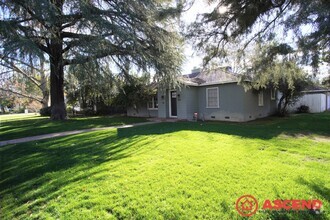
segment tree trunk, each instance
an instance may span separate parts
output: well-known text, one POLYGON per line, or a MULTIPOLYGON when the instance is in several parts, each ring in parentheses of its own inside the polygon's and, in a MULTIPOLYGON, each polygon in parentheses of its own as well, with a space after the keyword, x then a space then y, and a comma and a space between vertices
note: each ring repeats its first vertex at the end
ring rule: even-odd
POLYGON ((289 99, 287 95, 284 100, 284 105, 282 109, 283 113, 283 115, 287 114, 287 108, 289 101, 289 99))
POLYGON ((50 78, 51 104, 52 111, 51 109, 51 119, 54 120, 62 120, 66 119, 66 110, 64 100, 64 91, 63 87, 64 77, 63 65, 58 63, 57 62, 57 66, 55 66, 56 64, 55 62, 51 68, 50 78))
POLYGON ((2 105, 1 104, 1 109, 3 114, 5 114, 5 107, 2 105))
POLYGON ((48 81, 44 68, 44 60, 41 60, 40 65, 40 72, 41 76, 40 83, 40 88, 42 91, 43 98, 42 99, 42 108, 45 108, 49 106, 49 100, 50 96, 48 88, 48 81))
POLYGON ((285 97, 283 94, 282 95, 278 103, 277 110, 279 115, 282 116, 283 116, 282 107, 282 103, 285 97))
POLYGON ((43 92, 43 97, 41 102, 42 106, 42 108, 45 108, 49 106, 49 100, 50 96, 48 91, 44 91, 46 92, 43 92))
POLYGON ((54 120, 65 120, 67 116, 66 111, 64 99, 64 70, 62 52, 62 42, 60 38, 53 38, 50 47, 50 54, 51 52, 50 61, 50 82, 51 104, 51 119, 54 120))

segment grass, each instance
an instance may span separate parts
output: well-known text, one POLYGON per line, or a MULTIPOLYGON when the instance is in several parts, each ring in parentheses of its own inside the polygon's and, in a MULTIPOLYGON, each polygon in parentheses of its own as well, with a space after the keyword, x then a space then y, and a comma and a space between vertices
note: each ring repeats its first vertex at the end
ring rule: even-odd
POLYGON ((251 219, 330 219, 330 113, 301 115, 283 119, 272 118, 255 122, 239 124, 233 123, 198 123, 188 122, 155 124, 132 128, 105 130, 60 138, 15 145, 8 145, 0 148, 0 219, 187 219, 242 219, 235 209, 236 199, 245 194, 254 195, 260 203, 266 199, 318 199, 323 202, 324 208, 321 214, 303 211, 258 211, 251 219))
POLYGON ((63 122, 59 121, 53 121, 48 118, 50 117, 42 117, 38 115, 34 114, 17 114, 15 115, 0 115, 0 141, 26 137, 51 133, 76 130, 99 127, 104 127, 120 125, 142 122, 144 122, 147 120, 143 118, 123 117, 116 116, 116 117, 105 116, 93 117, 75 117, 70 119, 63 122))

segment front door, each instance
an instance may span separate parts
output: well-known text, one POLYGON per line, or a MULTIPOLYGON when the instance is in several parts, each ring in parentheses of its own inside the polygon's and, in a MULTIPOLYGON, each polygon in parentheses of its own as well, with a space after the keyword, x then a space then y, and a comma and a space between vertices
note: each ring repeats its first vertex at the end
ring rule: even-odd
POLYGON ((177 117, 177 95, 176 91, 170 91, 170 117, 177 117))

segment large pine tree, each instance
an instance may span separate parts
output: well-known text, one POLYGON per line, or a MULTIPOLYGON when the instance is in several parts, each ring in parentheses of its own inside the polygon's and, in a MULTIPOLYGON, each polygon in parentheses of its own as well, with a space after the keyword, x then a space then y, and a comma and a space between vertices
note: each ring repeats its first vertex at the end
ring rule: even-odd
POLYGON ((48 57, 50 64, 50 88, 52 113, 51 118, 55 120, 61 120, 66 118, 63 87, 65 66, 84 63, 98 58, 109 57, 118 65, 129 62, 142 69, 154 69, 157 75, 169 77, 178 73, 181 59, 177 43, 178 38, 175 33, 165 28, 170 20, 180 11, 179 7, 172 7, 165 1, 143 0, 50 0, 19 0, 15 1, 0 1, 1 14, 0 20, 0 35, 5 53, 20 54, 33 54, 48 57))
POLYGON ((215 57, 226 55, 228 43, 233 41, 241 43, 240 50, 244 49, 250 43, 262 40, 267 41, 274 38, 282 43, 286 43, 288 32, 294 39, 293 46, 304 53, 304 57, 307 64, 317 67, 320 62, 330 62, 330 1, 328 0, 209 0, 208 2, 216 6, 210 13, 201 14, 195 22, 190 25, 188 36, 194 40, 195 45, 206 53, 206 62, 215 57))

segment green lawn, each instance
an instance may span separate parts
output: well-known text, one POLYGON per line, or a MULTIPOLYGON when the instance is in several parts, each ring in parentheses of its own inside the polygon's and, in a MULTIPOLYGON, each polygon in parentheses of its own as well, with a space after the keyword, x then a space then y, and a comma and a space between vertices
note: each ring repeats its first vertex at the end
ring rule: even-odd
POLYGON ((99 127, 103 127, 121 125, 141 122, 145 122, 147 120, 143 118, 123 117, 107 117, 103 116, 95 117, 75 117, 65 121, 66 122, 53 121, 48 118, 50 117, 42 117, 38 115, 34 114, 17 114, 15 115, 0 115, 0 141, 8 140, 12 139, 45 134, 64 131, 78 130, 82 129, 99 127))
POLYGON ((283 119, 273 118, 247 123, 202 123, 185 122, 156 124, 133 128, 105 130, 60 138, 22 144, 0 147, 0 219, 178 219, 242 219, 235 209, 235 202, 241 195, 248 194, 254 195, 260 203, 266 199, 320 199, 325 206, 320 215, 305 211, 270 211, 266 212, 259 210, 251 219, 330 219, 330 113, 325 114, 301 115, 283 119))

